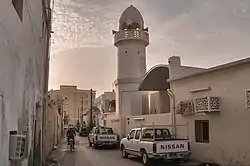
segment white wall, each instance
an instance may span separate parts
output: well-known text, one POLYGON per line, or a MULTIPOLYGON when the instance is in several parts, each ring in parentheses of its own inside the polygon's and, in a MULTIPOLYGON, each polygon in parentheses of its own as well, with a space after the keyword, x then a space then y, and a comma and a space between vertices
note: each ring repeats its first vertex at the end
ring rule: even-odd
MULTIPOLYGON (((163 126, 169 129, 172 134, 173 127, 172 126, 172 117, 171 113, 165 113, 163 114, 146 115, 134 116, 130 116, 126 117, 126 135, 129 133, 132 128, 139 127, 145 125, 153 125, 153 122, 155 126, 163 126), (143 118, 143 120, 135 120, 139 118, 143 118)), ((176 124, 177 136, 182 138, 186 138, 188 135, 187 123, 185 119, 183 119, 183 117, 179 115, 177 115, 176 118, 176 124)))
POLYGON ((217 96, 221 97, 221 113, 199 114, 184 116, 189 125, 189 135, 192 141, 192 146, 193 158, 207 162, 212 162, 227 165, 250 165, 250 143, 249 145, 250 135, 249 129, 250 123, 249 119, 250 117, 250 109, 245 107, 245 90, 250 88, 250 63, 243 65, 220 70, 201 75, 199 75, 177 81, 171 82, 171 88, 176 97, 176 102, 194 99, 195 97, 206 96, 217 96), (209 120, 209 127, 210 143, 195 143, 195 137, 194 120, 209 120), (191 90, 211 87, 211 89, 206 91, 192 92, 189 91, 191 90))
POLYGON ((131 40, 127 42, 122 42, 117 48, 118 55, 117 58, 117 79, 124 78, 139 78, 143 77, 146 72, 146 47, 144 42, 139 42, 136 40, 131 40))
MULTIPOLYGON (((29 144, 28 152, 30 153, 32 146, 32 139, 34 126, 33 125, 33 115, 36 113, 35 106, 38 101, 43 106, 42 98, 44 94, 44 89, 47 78, 45 77, 46 63, 46 46, 47 40, 46 35, 46 26, 43 32, 42 7, 41 0, 25 0, 23 6, 23 18, 21 22, 12 4, 12 1, 6 0, 1 0, 0 3, 0 91, 1 95, 0 100, 0 133, 1 137, 0 146, 0 156, 1 166, 9 166, 8 150, 9 148, 9 131, 14 130, 23 131, 28 130, 29 144)), ((22 161, 24 166, 27 165, 27 158, 22 161)), ((38 128, 41 128, 41 121, 38 120, 38 128)), ((39 133, 40 129, 36 132, 39 133)))

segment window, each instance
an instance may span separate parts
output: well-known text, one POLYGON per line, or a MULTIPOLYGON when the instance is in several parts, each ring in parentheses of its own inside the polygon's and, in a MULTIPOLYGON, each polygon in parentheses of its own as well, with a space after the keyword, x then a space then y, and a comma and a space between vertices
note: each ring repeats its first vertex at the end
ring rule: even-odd
POLYGON ((141 130, 137 130, 135 135, 135 139, 139 139, 140 137, 141 130))
POLYGON ((153 129, 145 129, 143 132, 142 138, 147 139, 153 139, 153 129))
POLYGON ((12 0, 12 3, 21 21, 22 21, 23 11, 23 0, 12 0))
POLYGON ((132 130, 129 135, 129 138, 132 139, 134 138, 135 130, 132 130))
POLYGON ((89 96, 88 95, 84 95, 84 98, 88 98, 89 96))
POLYGON ((195 134, 196 142, 209 143, 209 121, 207 120, 195 120, 195 134))
POLYGON ((88 105, 88 101, 84 101, 84 105, 88 105))
POLYGON ((142 138, 147 139, 153 139, 155 135, 155 140, 166 140, 171 139, 171 135, 168 129, 159 129, 155 128, 157 129, 146 129, 143 131, 143 135, 142 138))

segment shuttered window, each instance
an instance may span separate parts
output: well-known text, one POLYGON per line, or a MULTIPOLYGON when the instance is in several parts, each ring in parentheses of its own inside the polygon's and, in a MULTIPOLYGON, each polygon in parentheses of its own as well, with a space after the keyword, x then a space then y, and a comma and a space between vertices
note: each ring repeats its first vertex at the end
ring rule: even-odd
POLYGON ((209 143, 209 121, 207 120, 195 120, 195 134, 196 142, 209 143))

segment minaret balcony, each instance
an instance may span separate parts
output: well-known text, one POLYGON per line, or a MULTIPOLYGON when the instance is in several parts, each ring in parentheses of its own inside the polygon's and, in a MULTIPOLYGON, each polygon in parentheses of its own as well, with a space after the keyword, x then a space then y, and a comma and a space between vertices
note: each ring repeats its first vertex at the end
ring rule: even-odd
POLYGON ((146 31, 138 30, 122 30, 117 32, 116 31, 114 38, 114 45, 117 45, 118 43, 119 42, 127 40, 136 40, 145 42, 146 46, 149 44, 149 35, 146 31))

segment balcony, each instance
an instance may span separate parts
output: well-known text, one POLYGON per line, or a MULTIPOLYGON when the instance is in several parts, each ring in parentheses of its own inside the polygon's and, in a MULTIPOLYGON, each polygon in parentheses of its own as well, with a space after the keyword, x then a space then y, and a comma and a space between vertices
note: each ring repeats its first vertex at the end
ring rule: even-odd
POLYGON ((114 40, 114 42, 115 46, 118 42, 126 40, 139 40, 145 42, 146 46, 149 44, 149 34, 147 32, 140 30, 121 30, 123 31, 119 31, 115 33, 114 40))

